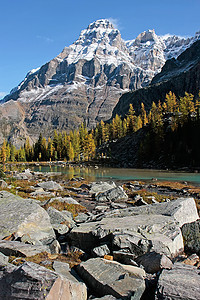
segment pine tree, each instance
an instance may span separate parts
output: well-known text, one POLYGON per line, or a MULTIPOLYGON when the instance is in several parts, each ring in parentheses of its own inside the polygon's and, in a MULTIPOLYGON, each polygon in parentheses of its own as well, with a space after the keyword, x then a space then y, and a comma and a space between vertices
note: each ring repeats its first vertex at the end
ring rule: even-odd
POLYGON ((11 161, 10 160, 11 149, 9 143, 7 143, 6 151, 7 161, 11 161))
POLYGON ((99 123, 97 123, 96 128, 94 130, 94 137, 96 146, 99 146, 100 144, 100 139, 101 141, 99 127, 99 123))
POLYGON ((40 160, 41 159, 42 145, 42 137, 43 139, 41 132, 38 139, 39 140, 35 143, 34 148, 34 159, 37 160, 38 160, 40 156, 40 160))
POLYGON ((74 152, 71 141, 69 144, 69 152, 68 153, 69 161, 73 161, 74 159, 74 152))
POLYGON ((28 137, 25 142, 25 147, 24 145, 25 150, 25 154, 28 162, 29 161, 31 160, 30 154, 31 156, 31 148, 30 144, 29 137, 28 137))
POLYGON ((27 161, 26 160, 25 150, 24 147, 20 147, 20 149, 18 151, 18 161, 23 162, 27 161))
POLYGON ((123 136, 126 136, 127 132, 127 126, 128 128, 127 123, 127 119, 125 118, 122 123, 123 132, 123 136))
POLYGON ((112 135, 111 134, 112 139, 116 139, 117 137, 117 128, 115 120, 115 118, 112 119, 111 127, 111 131, 112 135))
POLYGON ((84 143, 83 152, 84 160, 88 160, 94 157, 95 155, 95 142, 93 137, 91 133, 89 134, 87 134, 85 138, 84 143))
POLYGON ((57 140, 57 148, 58 158, 61 159, 62 157, 63 144, 62 139, 62 134, 63 133, 59 132, 57 140))
POLYGON ((74 158, 77 162, 79 160, 80 156, 80 137, 79 130, 74 129, 76 130, 72 131, 74 132, 70 131, 70 140, 73 148, 74 154, 74 158))
POLYGON ((145 108, 143 103, 141 103, 141 111, 140 115, 142 122, 142 126, 145 126, 148 122, 148 118, 147 117, 145 108))
POLYGON ((166 102, 163 102, 162 107, 163 114, 166 114, 167 112, 167 106, 166 102))
POLYGON ((41 160, 46 161, 47 159, 47 146, 45 137, 42 138, 41 147, 41 160))
POLYGON ((162 105, 160 100, 159 99, 157 107, 158 111, 158 113, 162 118, 163 116, 163 110, 162 105))
POLYGON ((143 125, 142 120, 140 114, 137 118, 136 116, 136 122, 134 128, 136 129, 133 131, 136 131, 142 128, 143 125))
POLYGON ((195 110, 194 102, 193 101, 194 97, 193 95, 186 92, 184 97, 180 97, 180 101, 179 105, 181 116, 181 122, 182 124, 186 121, 190 119, 192 114, 195 110))
POLYGON ((109 141, 110 135, 110 126, 107 122, 104 126, 105 141, 105 142, 109 141))
POLYGON ((89 159, 93 159, 95 156, 95 151, 96 147, 95 146, 95 142, 92 134, 91 132, 88 136, 88 157, 89 159))
POLYGON ((116 115, 114 119, 114 123, 115 123, 114 127, 116 132, 115 133, 115 137, 119 139, 120 138, 121 138, 123 134, 123 130, 121 117, 117 114, 116 115))
POLYGON ((57 130, 54 130, 53 144, 55 150, 57 151, 58 141, 58 135, 57 130))
POLYGON ((68 154, 69 144, 70 140, 69 135, 66 134, 66 132, 64 132, 63 137, 63 151, 62 155, 64 159, 67 159, 68 158, 68 154))
POLYGON ((126 119, 127 121, 127 133, 135 132, 137 129, 136 121, 135 110, 134 111, 133 106, 134 105, 130 104, 128 114, 126 119))
POLYGON ((79 129, 80 143, 80 149, 82 152, 84 145, 84 141, 87 134, 87 130, 85 125, 83 124, 85 123, 82 123, 79 129))
POLYGON ((158 132, 161 127, 163 126, 163 122, 162 107, 160 103, 158 103, 158 108, 155 103, 155 102, 152 103, 151 112, 151 120, 150 122, 152 127, 155 132, 158 132))
POLYGON ((152 121, 152 113, 150 109, 148 116, 148 123, 151 123, 152 121))
POLYGON ((105 124, 104 123, 102 119, 99 125, 99 132, 100 144, 104 143, 106 139, 105 130, 105 124))
POLYGON ((173 113, 177 111, 177 100, 175 94, 170 91, 167 95, 166 93, 166 100, 165 98, 166 108, 166 112, 169 113, 173 113))
POLYGON ((3 144, 1 148, 1 161, 4 165, 6 163, 7 155, 7 144, 5 139, 4 138, 3 144))
POLYGON ((53 143, 50 137, 48 140, 47 153, 47 157, 49 161, 50 159, 50 162, 53 158, 54 150, 53 143))

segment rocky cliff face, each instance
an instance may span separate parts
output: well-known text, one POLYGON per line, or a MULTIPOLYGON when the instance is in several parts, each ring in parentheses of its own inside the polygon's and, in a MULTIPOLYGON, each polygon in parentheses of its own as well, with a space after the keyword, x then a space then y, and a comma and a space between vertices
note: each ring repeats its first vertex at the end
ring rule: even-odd
POLYGON ((45 136, 49 136, 54 129, 65 130, 77 127, 83 121, 91 128, 101 119, 106 120, 111 117, 113 109, 117 103, 122 94, 129 91, 133 91, 142 87, 148 86, 154 75, 160 71, 166 60, 170 57, 175 57, 186 48, 190 46, 195 40, 199 38, 199 34, 192 38, 185 39, 174 36, 162 37, 157 36, 153 30, 149 30, 140 34, 135 40, 125 42, 121 37, 119 30, 115 28, 108 20, 99 20, 87 26, 89 27, 82 31, 77 41, 70 46, 64 48, 62 52, 52 60, 38 69, 33 70, 26 75, 25 79, 4 98, 2 105, 0 105, 0 125, 3 129, 1 137, 11 138, 18 145, 22 137, 29 135, 33 141, 38 137, 38 133, 42 132, 45 136), (23 117, 20 120, 16 119, 16 114, 23 117))
POLYGON ((128 112, 130 103, 132 103, 135 109, 139 110, 141 106, 141 102, 144 103, 146 108, 149 109, 153 101, 157 103, 159 100, 164 101, 166 94, 170 91, 174 92, 177 97, 182 96, 186 93, 184 92, 192 93, 196 97, 198 96, 200 89, 200 41, 196 41, 192 46, 184 51, 177 59, 173 58, 167 61, 163 67, 161 72, 156 75, 149 86, 145 88, 136 90, 136 91, 124 94, 120 99, 113 112, 113 116, 117 114, 124 116, 128 112))

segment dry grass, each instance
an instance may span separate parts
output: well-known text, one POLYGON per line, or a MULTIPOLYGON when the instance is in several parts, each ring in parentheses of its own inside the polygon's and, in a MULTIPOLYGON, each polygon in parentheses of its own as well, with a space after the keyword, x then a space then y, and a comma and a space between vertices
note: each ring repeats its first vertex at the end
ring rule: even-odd
POLYGON ((7 178, 6 180, 7 184, 13 186, 10 188, 0 188, 0 190, 4 190, 19 196, 25 199, 27 198, 31 198, 37 200, 43 201, 47 200, 51 198, 51 196, 42 196, 32 197, 31 194, 35 190, 30 187, 36 185, 38 181, 36 180, 30 180, 32 181, 26 180, 20 180, 11 178, 7 178))
POLYGON ((33 256, 22 258, 20 257, 18 258, 14 256, 10 256, 9 259, 9 263, 11 263, 18 266, 22 264, 26 261, 29 261, 38 264, 47 268, 51 270, 55 270, 53 268, 53 262, 55 261, 59 261, 70 264, 70 268, 71 268, 81 263, 81 259, 80 259, 82 254, 80 251, 77 251, 73 252, 68 252, 68 254, 59 254, 51 255, 50 253, 44 252, 37 254, 33 256), (45 265, 44 263, 45 261, 45 265))
POLYGON ((75 217, 80 213, 86 213, 87 211, 87 210, 84 206, 77 204, 70 204, 63 202, 59 202, 58 200, 54 200, 54 201, 43 206, 44 209, 48 209, 49 207, 53 207, 58 210, 61 211, 66 210, 72 213, 73 215, 73 217, 75 217))
POLYGON ((181 190, 185 190, 192 194, 194 194, 200 196, 200 187, 191 185, 191 184, 189 185, 184 183, 176 182, 171 182, 165 181, 163 182, 156 182, 156 184, 154 184, 156 187, 167 188, 177 191, 181 190))
MULTIPOLYGON (((39 182, 36 180, 22 180, 14 179, 10 177, 6 179, 7 184, 12 186, 12 188, 11 189, 7 188, 0 188, 0 190, 5 190, 21 197, 26 199, 27 198, 31 198, 35 200, 45 201, 51 199, 52 195, 41 196, 39 195, 35 197, 32 197, 31 194, 35 190, 30 187, 33 186, 37 186, 35 185, 39 182)), ((69 204, 60 202, 56 200, 51 203, 43 207, 46 209, 50 206, 52 206, 58 210, 60 211, 65 210, 70 211, 73 215, 74 217, 78 215, 78 213, 83 212, 83 213, 88 212, 86 208, 80 205, 76 204, 69 204)), ((77 193, 73 191, 67 190, 63 190, 65 191, 59 191, 59 196, 64 197, 70 196, 72 197, 76 197, 77 193)), ((83 182, 83 181, 69 181, 67 184, 68 188, 73 187, 80 187, 83 182)), ((85 184, 87 182, 85 181, 84 181, 85 184)))
POLYGON ((187 189, 196 188, 192 185, 189 185, 185 183, 178 182, 172 181, 157 181, 155 182, 151 183, 158 187, 165 187, 176 190, 187 189))
POLYGON ((64 188, 68 189, 69 188, 73 187, 74 188, 80 188, 81 185, 84 184, 88 185, 89 183, 89 181, 88 181, 84 179, 85 180, 79 180, 75 181, 71 180, 67 181, 65 185, 64 184, 64 188))
POLYGON ((147 189, 142 189, 134 192, 130 192, 128 197, 134 200, 129 201, 129 203, 133 203, 133 205, 136 201, 135 202, 134 198, 136 195, 140 195, 143 199, 143 200, 149 204, 153 203, 152 202, 150 198, 153 197, 154 197, 157 202, 163 202, 167 199, 174 200, 172 199, 176 199, 172 196, 167 196, 159 194, 155 192, 151 192, 146 190, 147 189))

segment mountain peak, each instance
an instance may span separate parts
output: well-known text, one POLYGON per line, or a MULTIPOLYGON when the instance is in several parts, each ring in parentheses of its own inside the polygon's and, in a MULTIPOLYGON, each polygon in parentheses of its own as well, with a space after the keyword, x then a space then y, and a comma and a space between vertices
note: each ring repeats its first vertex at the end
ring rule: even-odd
POLYGON ((88 25, 87 30, 90 30, 98 28, 109 29, 115 29, 113 24, 107 19, 99 19, 99 20, 92 22, 94 23, 89 24, 89 27, 88 25))
POLYGON ((157 36, 154 29, 150 30, 150 29, 146 31, 145 31, 138 35, 136 39, 135 40, 136 44, 137 42, 140 43, 153 42, 157 40, 157 36))
POLYGON ((195 33, 195 38, 196 40, 200 39, 200 30, 195 33))
POLYGON ((109 64, 113 63, 117 65, 121 62, 126 61, 130 62, 125 44, 121 37, 119 30, 114 28, 113 24, 107 19, 100 19, 90 24, 86 29, 82 30, 79 37, 73 45, 69 46, 69 49, 64 49, 64 53, 61 54, 61 57, 67 57, 68 63, 74 63, 81 59, 90 60, 94 57, 98 57, 102 64, 108 63, 109 64))
POLYGON ((119 35, 121 39, 121 36, 119 30, 114 28, 113 24, 108 20, 106 19, 100 19, 88 25, 87 29, 82 30, 80 35, 78 39, 75 43, 75 44, 79 44, 84 45, 92 43, 99 43, 103 40, 107 43, 108 43, 114 39, 115 37, 119 35))

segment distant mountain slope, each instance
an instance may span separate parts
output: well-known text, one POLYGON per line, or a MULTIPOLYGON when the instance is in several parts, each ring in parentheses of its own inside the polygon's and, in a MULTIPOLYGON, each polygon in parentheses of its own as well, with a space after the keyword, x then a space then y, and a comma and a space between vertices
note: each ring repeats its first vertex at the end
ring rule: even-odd
POLYGON ((77 127, 83 120, 91 129, 101 119, 106 120, 111 117, 113 109, 116 105, 119 99, 124 93, 148 86, 155 74, 159 73, 167 58, 175 57, 187 48, 195 41, 199 39, 199 33, 190 38, 183 38, 175 36, 160 37, 155 34, 154 30, 149 30, 142 33, 134 40, 126 42, 122 39, 119 30, 115 28, 108 20, 99 20, 90 24, 87 29, 83 30, 77 40, 70 47, 65 47, 61 53, 49 62, 37 69, 32 70, 26 75, 25 79, 4 98, 0 107, 0 123, 1 133, 0 137, 1 141, 5 137, 10 139, 18 146, 24 142, 24 138, 28 136, 34 141, 41 131, 47 138, 54 129, 67 130, 77 127), (16 114, 24 116, 20 122, 16 118, 16 114))
POLYGON ((192 93, 196 98, 200 90, 200 41, 196 41, 196 42, 183 52, 177 59, 173 58, 167 61, 162 69, 162 71, 154 77, 150 86, 128 93, 124 94, 120 99, 113 112, 113 116, 117 114, 124 116, 128 111, 130 103, 132 103, 135 109, 139 111, 141 102, 144 102, 146 109, 150 108, 153 101, 157 103, 160 99, 162 102, 165 98, 166 94, 170 91, 174 92, 178 96, 183 96, 185 92, 192 93))

